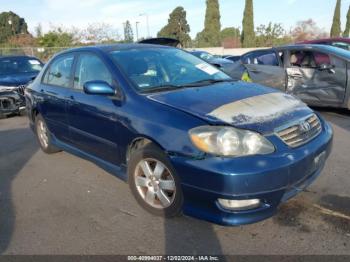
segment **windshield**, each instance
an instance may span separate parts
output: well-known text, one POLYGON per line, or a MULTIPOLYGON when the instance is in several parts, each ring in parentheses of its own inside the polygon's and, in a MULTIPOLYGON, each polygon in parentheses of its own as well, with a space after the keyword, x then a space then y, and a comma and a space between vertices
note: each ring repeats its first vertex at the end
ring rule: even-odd
POLYGON ((42 65, 40 61, 36 59, 27 57, 8 57, 0 59, 0 75, 14 74, 25 73, 39 72, 42 68, 42 65))
POLYGON ((171 88, 175 89, 194 84, 202 83, 204 85, 211 81, 213 82, 228 81, 232 79, 224 73, 216 68, 208 64, 202 60, 188 53, 178 49, 172 48, 137 48, 111 52, 111 55, 116 64, 120 66, 125 73, 135 84, 139 91, 144 92, 155 90, 160 91, 171 88))

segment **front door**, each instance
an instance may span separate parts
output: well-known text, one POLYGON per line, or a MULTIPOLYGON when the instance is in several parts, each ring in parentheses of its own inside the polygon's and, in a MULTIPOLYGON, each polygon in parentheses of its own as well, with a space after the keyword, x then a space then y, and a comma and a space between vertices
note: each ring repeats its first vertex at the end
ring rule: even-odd
POLYGON ((347 63, 343 60, 337 57, 320 52, 310 51, 290 51, 290 64, 287 68, 287 92, 295 95, 308 104, 316 106, 335 106, 340 105, 343 103, 345 96, 347 81, 347 63))
POLYGON ((74 88, 70 90, 68 97, 67 108, 71 141, 77 148, 95 157, 109 162, 113 164, 119 164, 119 153, 117 143, 118 138, 117 121, 118 109, 120 105, 120 101, 112 97, 97 95, 91 95, 84 93, 83 88, 85 82, 89 81, 102 80, 113 86, 112 75, 102 60, 96 55, 92 53, 87 53, 83 52, 78 56, 74 76, 74 88))
POLYGON ((243 58, 243 62, 249 76, 254 83, 258 83, 267 86, 279 89, 284 91, 285 87, 285 70, 278 56, 274 50, 270 50, 266 51, 262 51, 250 54, 249 56, 243 58))

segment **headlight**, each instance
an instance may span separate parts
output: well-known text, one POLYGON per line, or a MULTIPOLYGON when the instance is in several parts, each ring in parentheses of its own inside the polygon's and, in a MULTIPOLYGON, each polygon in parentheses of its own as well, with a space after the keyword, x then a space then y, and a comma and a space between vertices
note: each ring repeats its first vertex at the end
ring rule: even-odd
POLYGON ((222 156, 240 156, 260 154, 268 154, 274 152, 275 150, 274 146, 266 138, 259 134, 251 131, 239 129, 231 127, 215 126, 202 126, 190 130, 189 134, 192 141, 197 148, 204 152, 222 156))

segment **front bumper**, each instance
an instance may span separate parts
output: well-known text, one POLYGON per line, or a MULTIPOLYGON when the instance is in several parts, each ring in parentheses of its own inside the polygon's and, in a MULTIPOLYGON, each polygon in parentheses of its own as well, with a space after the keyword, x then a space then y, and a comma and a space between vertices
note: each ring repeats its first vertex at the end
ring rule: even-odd
POLYGON ((291 149, 275 136, 268 137, 276 147, 276 152, 269 155, 232 158, 209 157, 199 160, 176 156, 171 157, 171 161, 181 180, 184 197, 184 203, 183 210, 185 214, 222 225, 237 225, 253 223, 268 218, 276 212, 278 205, 294 196, 311 184, 320 174, 331 151, 333 133, 329 124, 322 120, 323 130, 315 139, 300 147, 291 149), (257 208, 245 211, 229 211, 221 207, 218 203, 218 198, 238 200, 243 199, 260 199, 263 203, 257 208), (316 163, 315 159, 321 160, 316 163))

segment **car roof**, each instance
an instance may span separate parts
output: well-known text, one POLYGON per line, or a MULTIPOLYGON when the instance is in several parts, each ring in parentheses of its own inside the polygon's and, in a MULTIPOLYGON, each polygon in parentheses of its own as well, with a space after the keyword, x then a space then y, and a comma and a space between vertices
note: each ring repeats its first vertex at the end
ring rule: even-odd
POLYGON ((133 43, 131 44, 115 44, 99 45, 87 46, 72 48, 65 50, 62 51, 58 54, 70 53, 68 52, 87 51, 94 51, 98 50, 107 53, 114 51, 118 51, 134 49, 139 49, 158 48, 156 49, 165 48, 170 48, 172 47, 153 44, 133 43))
POLYGON ((350 52, 341 48, 336 47, 327 45, 309 44, 293 44, 295 45, 290 45, 278 47, 274 48, 277 50, 295 50, 299 49, 306 50, 311 50, 323 52, 335 55, 336 56, 343 58, 350 61, 350 52))
POLYGON ((316 39, 303 41, 297 42, 300 43, 313 43, 328 42, 332 42, 336 41, 350 43, 350 38, 342 37, 335 37, 333 38, 328 38, 316 39))
POLYGON ((305 51, 310 50, 328 53, 350 61, 350 51, 345 50, 341 48, 336 47, 327 45, 311 44, 290 44, 292 45, 287 45, 281 46, 265 49, 260 49, 251 51, 242 55, 242 57, 250 54, 267 52, 272 50, 276 51, 293 50, 303 50, 305 51))
POLYGON ((4 56, 0 56, 0 59, 13 58, 22 58, 35 59, 40 61, 40 59, 36 57, 32 56, 20 55, 6 55, 4 56))

